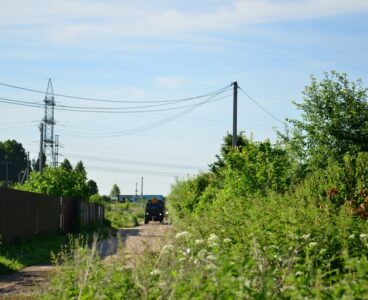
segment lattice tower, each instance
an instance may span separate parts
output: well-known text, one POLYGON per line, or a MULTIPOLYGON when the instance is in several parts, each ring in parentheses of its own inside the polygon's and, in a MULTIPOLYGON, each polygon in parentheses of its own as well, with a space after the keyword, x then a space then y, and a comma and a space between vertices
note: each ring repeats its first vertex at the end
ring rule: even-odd
POLYGON ((45 107, 45 112, 43 120, 44 124, 44 141, 43 139, 44 154, 46 155, 46 159, 50 164, 54 166, 56 161, 54 149, 55 140, 54 139, 54 127, 55 123, 54 118, 54 112, 55 102, 53 89, 51 77, 48 82, 46 94, 44 99, 45 107))

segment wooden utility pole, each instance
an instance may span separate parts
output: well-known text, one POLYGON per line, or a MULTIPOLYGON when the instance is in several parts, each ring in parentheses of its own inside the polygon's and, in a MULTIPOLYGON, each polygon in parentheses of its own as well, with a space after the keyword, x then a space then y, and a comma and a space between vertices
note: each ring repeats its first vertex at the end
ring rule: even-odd
POLYGON ((236 81, 234 82, 233 83, 233 129, 232 142, 232 146, 235 147, 237 146, 237 99, 238 85, 236 81))
POLYGON ((43 149, 43 145, 44 129, 44 125, 42 122, 40 125, 40 146, 39 163, 39 171, 42 175, 43 167, 43 155, 44 157, 43 149))
POLYGON ((141 177, 141 198, 143 198, 143 183, 144 177, 141 177))

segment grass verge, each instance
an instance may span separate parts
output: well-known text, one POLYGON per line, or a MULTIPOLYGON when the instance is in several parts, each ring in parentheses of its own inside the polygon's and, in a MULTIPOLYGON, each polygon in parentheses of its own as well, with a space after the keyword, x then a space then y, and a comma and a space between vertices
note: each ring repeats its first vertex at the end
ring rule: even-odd
MULTIPOLYGON (((12 244, 0 246, 0 275, 4 275, 19 271, 25 267, 34 265, 51 263, 53 254, 60 252, 63 247, 67 247, 71 239, 79 238, 88 241, 92 241, 93 235, 96 231, 95 229, 89 229, 91 230, 70 234, 54 234, 38 236, 30 239, 22 239, 12 244)), ((108 235, 111 230, 106 227, 98 228, 98 235, 101 237, 108 235)))

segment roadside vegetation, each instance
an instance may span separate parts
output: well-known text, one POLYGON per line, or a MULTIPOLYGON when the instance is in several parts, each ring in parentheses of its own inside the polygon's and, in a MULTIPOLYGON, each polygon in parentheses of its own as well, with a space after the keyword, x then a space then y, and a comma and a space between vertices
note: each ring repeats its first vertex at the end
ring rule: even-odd
POLYGON ((301 120, 288 120, 288 126, 276 144, 267 141, 255 141, 241 133, 237 149, 231 149, 231 135, 226 135, 221 151, 207 173, 176 182, 172 189, 168 202, 176 233, 168 237, 160 253, 147 253, 133 269, 124 267, 124 257, 111 266, 102 264, 93 249, 77 246, 73 253, 62 253, 65 264, 61 266, 44 297, 56 294, 59 299, 96 298, 127 299, 137 298, 148 299, 364 299, 368 292, 368 115, 367 90, 360 81, 350 82, 345 74, 329 72, 319 81, 313 77, 310 85, 305 88, 303 102, 296 104, 301 112, 301 120))
MULTIPOLYGON (((25 267, 34 265, 45 264, 51 264, 53 260, 53 256, 55 255, 64 249, 64 251, 67 249, 71 250, 70 246, 70 240, 78 239, 91 242, 93 238, 94 230, 90 230, 75 234, 56 234, 44 235, 29 239, 25 239, 19 240, 12 244, 0 246, 0 275, 8 274, 19 271, 25 267)), ((107 232, 106 230, 100 230, 99 233, 101 237, 106 236, 107 232)))
POLYGON ((131 202, 122 203, 113 201, 105 204, 105 218, 110 222, 112 227, 116 229, 121 228, 133 227, 138 225, 143 220, 144 216, 144 207, 142 203, 129 203, 131 202))

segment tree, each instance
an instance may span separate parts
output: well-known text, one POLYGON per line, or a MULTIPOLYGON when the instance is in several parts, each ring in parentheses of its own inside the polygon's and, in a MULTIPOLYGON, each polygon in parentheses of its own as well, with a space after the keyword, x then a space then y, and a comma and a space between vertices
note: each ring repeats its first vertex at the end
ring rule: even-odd
MULTIPOLYGON (((35 171, 39 171, 37 172, 41 171, 39 169, 39 158, 38 156, 37 160, 32 160, 32 169, 35 171)), ((42 157, 42 164, 43 168, 46 167, 47 163, 46 165, 46 156, 43 152, 42 157)))
POLYGON ((291 125, 290 132, 282 136, 300 162, 310 167, 322 168, 326 166, 329 157, 342 161, 344 154, 348 152, 354 154, 361 152, 368 151, 368 113, 367 88, 364 88, 361 80, 354 82, 349 81, 346 74, 343 74, 333 71, 324 74, 324 78, 319 82, 313 75, 311 78, 311 84, 304 89, 302 103, 294 103, 301 112, 301 120, 289 119, 288 121, 291 125))
POLYGON ((28 180, 22 185, 17 186, 17 188, 22 190, 40 193, 53 196, 62 196, 70 198, 81 200, 88 200, 90 195, 89 192, 89 188, 86 181, 83 176, 79 173, 73 171, 69 171, 63 168, 59 167, 46 167, 42 174, 38 172, 32 172, 28 180))
POLYGON ((88 186, 90 195, 98 194, 98 190, 97 183, 93 180, 88 180, 87 184, 88 186))
MULTIPOLYGON (((217 153, 216 157, 216 161, 213 163, 209 165, 210 169, 213 173, 216 173, 225 166, 225 160, 227 156, 233 147, 232 146, 232 134, 228 133, 227 133, 223 139, 224 141, 221 147, 219 156, 217 153)), ((244 131, 240 132, 237 138, 237 146, 240 150, 249 143, 248 139, 246 137, 244 131)))
POLYGON ((0 181, 5 181, 7 176, 9 182, 18 182, 18 177, 20 172, 25 170, 27 166, 27 156, 26 152, 21 143, 14 140, 8 140, 4 142, 0 142, 0 181))
POLYGON ((60 168, 61 168, 67 171, 72 171, 73 169, 73 168, 69 160, 65 158, 63 162, 60 164, 60 168))
POLYGON ((120 189, 117 184, 114 184, 112 187, 110 195, 112 199, 118 199, 118 198, 120 194, 120 189))
POLYGON ((87 173, 85 169, 84 165, 82 161, 80 161, 75 165, 74 172, 78 173, 85 178, 87 178, 87 173))

